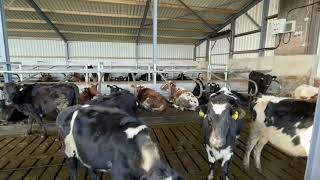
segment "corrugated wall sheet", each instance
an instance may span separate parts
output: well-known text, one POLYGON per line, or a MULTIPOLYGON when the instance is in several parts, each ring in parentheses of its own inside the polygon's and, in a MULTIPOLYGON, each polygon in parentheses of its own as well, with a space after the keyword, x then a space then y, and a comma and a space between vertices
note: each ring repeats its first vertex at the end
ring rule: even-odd
MULTIPOLYGON (((9 39, 9 49, 12 62, 21 62, 25 64, 47 64, 48 62, 51 64, 65 64, 65 49, 63 41, 53 40, 17 39, 9 39)), ((69 43, 70 60, 74 62, 80 61, 78 62, 90 61, 91 64, 94 61, 112 60, 113 61, 130 60, 135 61, 135 44, 133 43, 100 42, 88 42, 74 41, 69 43)), ((193 60, 193 45, 181 45, 159 44, 158 47, 158 53, 159 61, 163 61, 182 60, 189 61, 193 60)), ((140 47, 139 56, 143 59, 151 60, 152 56, 152 44, 141 44, 140 47)))

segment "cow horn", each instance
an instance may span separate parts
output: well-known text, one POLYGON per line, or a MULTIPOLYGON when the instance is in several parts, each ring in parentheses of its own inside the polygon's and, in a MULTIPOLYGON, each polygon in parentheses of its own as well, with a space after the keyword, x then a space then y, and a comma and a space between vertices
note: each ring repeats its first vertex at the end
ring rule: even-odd
POLYGON ((198 96, 194 96, 197 98, 201 98, 203 93, 203 90, 202 83, 197 79, 190 77, 193 81, 195 81, 196 84, 199 84, 200 90, 200 92, 198 96))

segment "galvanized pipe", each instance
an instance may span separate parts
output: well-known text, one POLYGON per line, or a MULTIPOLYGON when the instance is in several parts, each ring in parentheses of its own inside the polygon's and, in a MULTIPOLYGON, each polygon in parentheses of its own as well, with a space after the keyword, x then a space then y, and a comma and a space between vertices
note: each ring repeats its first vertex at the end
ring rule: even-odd
MULTIPOLYGON (((153 3, 153 71, 156 71, 157 71, 157 23, 158 7, 158 0, 154 0, 153 3)), ((153 75, 153 84, 155 90, 156 88, 156 75, 158 75, 154 72, 153 75)))

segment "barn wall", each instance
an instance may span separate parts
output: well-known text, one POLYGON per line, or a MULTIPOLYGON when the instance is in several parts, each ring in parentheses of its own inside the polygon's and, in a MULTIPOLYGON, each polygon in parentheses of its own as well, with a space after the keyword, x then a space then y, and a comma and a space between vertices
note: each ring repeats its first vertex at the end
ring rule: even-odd
MULTIPOLYGON (((46 40, 24 39, 9 39, 9 49, 12 62, 21 62, 25 64, 47 64, 48 62, 52 64, 65 64, 65 51, 64 42, 57 40, 46 40)), ((84 42, 77 41, 69 43, 70 60, 73 62, 88 63, 97 63, 103 61, 113 61, 117 62, 126 61, 126 62, 130 61, 135 62, 135 44, 133 43, 98 42, 84 42)), ((158 47, 158 53, 159 61, 164 62, 179 60, 180 61, 193 61, 193 45, 181 45, 159 44, 158 47)), ((140 56, 143 62, 152 62, 152 44, 142 44, 140 47, 140 56)))
POLYGON ((315 55, 294 55, 290 56, 278 56, 255 58, 246 58, 234 60, 230 63, 233 68, 241 68, 251 70, 270 70, 270 74, 277 76, 281 83, 283 87, 282 95, 287 95, 291 93, 296 87, 302 84, 313 84, 314 79, 317 73, 317 68, 319 63, 319 57, 315 55))

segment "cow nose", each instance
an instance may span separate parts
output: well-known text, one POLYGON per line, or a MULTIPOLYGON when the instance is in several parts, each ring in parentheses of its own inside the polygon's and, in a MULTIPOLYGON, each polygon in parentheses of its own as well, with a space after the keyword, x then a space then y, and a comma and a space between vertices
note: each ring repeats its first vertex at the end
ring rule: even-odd
POLYGON ((224 145, 223 144, 221 140, 216 138, 211 138, 211 141, 210 142, 213 147, 220 148, 224 145))

